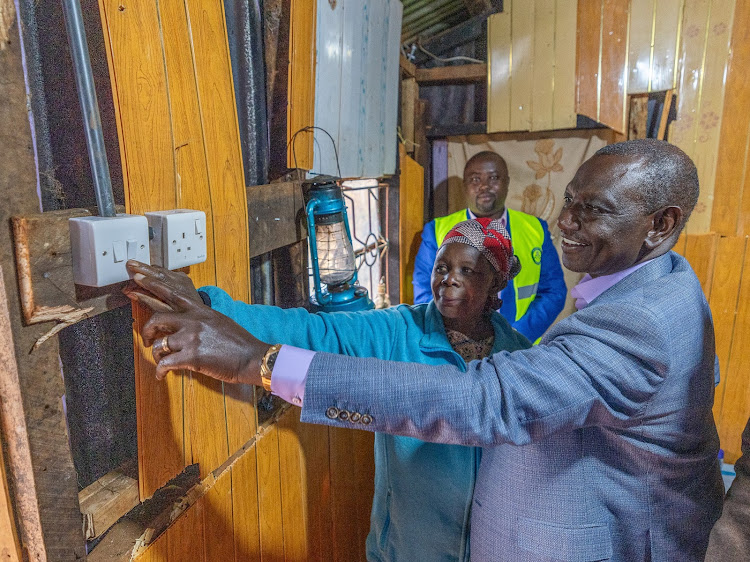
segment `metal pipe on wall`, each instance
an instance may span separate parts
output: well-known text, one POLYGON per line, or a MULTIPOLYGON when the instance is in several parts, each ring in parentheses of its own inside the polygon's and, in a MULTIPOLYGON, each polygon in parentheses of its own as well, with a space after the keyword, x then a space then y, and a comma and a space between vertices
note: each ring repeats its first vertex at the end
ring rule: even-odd
POLYGON ((74 74, 84 123, 84 130, 99 214, 105 217, 114 217, 116 213, 109 169, 98 103, 82 15, 79 0, 62 0, 63 11, 74 70, 74 74))

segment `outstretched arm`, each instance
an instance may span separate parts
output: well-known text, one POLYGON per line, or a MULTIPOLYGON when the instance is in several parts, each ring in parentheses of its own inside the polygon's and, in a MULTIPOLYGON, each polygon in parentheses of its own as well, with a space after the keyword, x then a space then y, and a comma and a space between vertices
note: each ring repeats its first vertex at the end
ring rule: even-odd
MULTIPOLYGON (((643 333, 644 310, 630 305, 611 306, 605 319, 595 313, 579 314, 575 320, 566 321, 565 332, 550 343, 511 353, 501 352, 482 362, 472 362, 465 374, 453 366, 431 366, 342 357, 321 353, 315 355, 308 371, 302 421, 340 426, 335 410, 345 410, 369 415, 368 430, 415 437, 426 441, 481 446, 505 443, 526 444, 557 432, 595 424, 613 427, 626 427, 660 386, 669 369, 671 342, 657 329, 643 333)), ((656 327, 656 317, 648 320, 656 327)))

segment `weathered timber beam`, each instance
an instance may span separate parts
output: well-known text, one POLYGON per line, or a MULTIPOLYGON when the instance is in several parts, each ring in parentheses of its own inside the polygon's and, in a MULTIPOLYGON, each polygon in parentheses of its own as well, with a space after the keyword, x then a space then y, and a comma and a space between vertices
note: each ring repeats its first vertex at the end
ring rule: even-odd
POLYGON ((427 126, 426 131, 427 138, 443 138, 453 136, 457 136, 477 134, 487 134, 486 122, 473 122, 475 123, 452 124, 440 124, 427 126))
POLYGON ((100 536, 122 517, 139 504, 139 489, 137 479, 127 474, 134 472, 137 476, 137 467, 121 467, 106 474, 79 492, 79 500, 83 521, 83 527, 85 538, 90 540, 100 536))
MULTIPOLYGON (((68 222, 70 218, 92 215, 88 209, 71 209, 12 217, 17 271, 24 321, 28 324, 54 321, 69 324, 129 303, 120 290, 124 284, 117 284, 101 288, 77 286, 73 281, 72 257, 68 222)), ((118 212, 122 212, 124 208, 118 208, 118 212)))
MULTIPOLYGON (((14 353, 13 333, 6 295, 2 267, 0 267, 0 397, 0 426, 3 436, 2 441, 7 452, 8 474, 15 493, 14 501, 22 540, 30 560, 35 562, 47 559, 37 498, 37 490, 33 472, 33 467, 27 427, 24 421, 24 410, 19 379, 18 367, 14 353)), ((11 558, 11 550, 16 551, 11 541, 6 546, 9 559, 11 558)), ((7 483, 2 481, 1 485, 7 489, 7 483)), ((6 474, 3 466, 2 474, 6 474)))
POLYGON ((305 226, 301 186, 300 182, 281 182, 260 186, 248 186, 247 191, 249 226, 249 241, 251 258, 297 242, 306 238, 307 234, 305 226))
POLYGON ((464 64, 460 65, 429 68, 418 68, 416 71, 416 81, 421 85, 452 84, 459 84, 483 82, 487 81, 487 64, 464 64))
POLYGON ((416 76, 416 66, 410 61, 401 53, 399 63, 401 69, 407 77, 412 77, 412 78, 416 76))

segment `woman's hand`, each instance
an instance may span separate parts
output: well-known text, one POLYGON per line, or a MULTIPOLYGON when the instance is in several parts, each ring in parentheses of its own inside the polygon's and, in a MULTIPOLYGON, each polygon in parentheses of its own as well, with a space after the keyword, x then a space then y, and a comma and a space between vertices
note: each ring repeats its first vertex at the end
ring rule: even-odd
POLYGON ((261 385, 260 372, 260 363, 270 345, 260 341, 228 317, 204 305, 189 278, 185 275, 131 261, 127 268, 135 274, 133 280, 139 288, 128 288, 125 292, 128 297, 153 309, 155 313, 141 329, 144 345, 153 346, 152 352, 157 363, 157 379, 163 379, 169 371, 182 369, 199 372, 225 382, 261 385))

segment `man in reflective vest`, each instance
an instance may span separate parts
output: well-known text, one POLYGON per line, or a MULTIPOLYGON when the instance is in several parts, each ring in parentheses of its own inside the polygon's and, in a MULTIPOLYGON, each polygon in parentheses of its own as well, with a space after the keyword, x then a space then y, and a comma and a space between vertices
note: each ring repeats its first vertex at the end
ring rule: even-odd
POLYGON ((429 302, 431 295, 430 279, 437 250, 447 233, 459 222, 472 218, 481 217, 500 218, 510 234, 515 252, 521 263, 521 273, 499 294, 503 302, 499 311, 513 327, 533 342, 537 341, 553 322, 563 308, 567 292, 558 255, 550 236, 546 222, 533 216, 506 208, 505 203, 508 191, 509 177, 506 163, 500 155, 485 150, 471 157, 464 168, 464 188, 468 208, 446 216, 437 218, 426 225, 422 234, 422 241, 416 257, 413 279, 415 304, 429 302))

